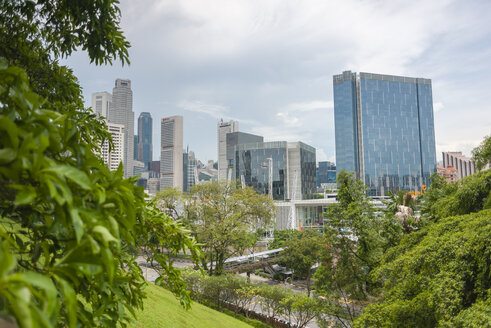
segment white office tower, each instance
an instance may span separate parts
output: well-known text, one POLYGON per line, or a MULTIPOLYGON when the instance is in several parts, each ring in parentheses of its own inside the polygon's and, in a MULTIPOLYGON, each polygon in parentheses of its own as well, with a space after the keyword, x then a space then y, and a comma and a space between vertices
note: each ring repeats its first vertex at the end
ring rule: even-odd
POLYGON ((183 190, 183 116, 170 116, 172 117, 163 118, 161 122, 161 145, 160 168, 160 189, 162 190, 166 188, 176 188, 181 191, 183 190))
POLYGON ((109 151, 109 143, 107 139, 104 143, 101 148, 101 157, 103 158, 105 166, 108 166, 111 171, 117 170, 119 165, 124 159, 124 142, 125 138, 124 127, 123 125, 106 122, 107 124, 108 130, 112 137, 113 143, 113 147, 111 151, 109 151))
POLYGON ((99 92, 97 93, 93 93, 92 96, 92 110, 99 116, 103 116, 106 120, 108 117, 108 113, 112 103, 112 96, 110 93, 106 92, 99 92))
POLYGON ((112 105, 108 112, 108 121, 111 123, 122 124, 125 128, 124 153, 125 155, 123 164, 124 164, 125 177, 133 176, 134 137, 134 114, 132 110, 132 98, 131 81, 126 79, 116 79, 112 97, 112 105))
POLYGON ((228 175, 227 150, 227 134, 230 133, 239 131, 239 122, 232 120, 228 122, 223 122, 223 118, 217 123, 218 146, 218 179, 227 179, 228 175))

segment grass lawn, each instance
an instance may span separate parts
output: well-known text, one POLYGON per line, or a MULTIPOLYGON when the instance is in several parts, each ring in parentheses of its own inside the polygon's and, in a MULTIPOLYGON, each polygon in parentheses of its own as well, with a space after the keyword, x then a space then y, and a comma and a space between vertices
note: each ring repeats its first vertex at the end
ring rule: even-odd
POLYGON ((250 328, 251 326, 239 320, 195 302, 192 305, 191 309, 187 311, 181 307, 180 303, 172 293, 159 286, 150 283, 146 289, 147 297, 144 301, 144 310, 137 313, 137 321, 129 326, 140 328, 158 328, 162 327, 167 328, 210 328, 214 327, 219 328, 225 327, 250 328))

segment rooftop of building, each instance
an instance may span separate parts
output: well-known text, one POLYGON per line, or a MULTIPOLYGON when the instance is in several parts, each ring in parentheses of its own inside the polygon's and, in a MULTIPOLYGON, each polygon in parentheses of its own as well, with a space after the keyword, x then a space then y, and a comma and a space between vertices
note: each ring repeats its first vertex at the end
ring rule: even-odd
MULTIPOLYGON (((407 77, 403 76, 380 74, 363 72, 359 72, 359 77, 362 79, 367 79, 385 81, 397 82, 410 83, 427 84, 431 84, 431 79, 421 78, 407 77)), ((341 74, 335 75, 334 74, 333 79, 334 84, 340 84, 346 81, 351 81, 355 78, 357 73, 349 71, 345 71, 341 74)))

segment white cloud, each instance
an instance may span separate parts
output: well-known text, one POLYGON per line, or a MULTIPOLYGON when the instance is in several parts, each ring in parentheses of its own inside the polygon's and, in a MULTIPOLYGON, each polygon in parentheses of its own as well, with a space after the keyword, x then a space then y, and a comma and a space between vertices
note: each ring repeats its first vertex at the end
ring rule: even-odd
POLYGON ((434 103, 433 104, 433 109, 436 114, 438 112, 445 108, 444 104, 441 102, 436 102, 434 103))
POLYGON ((327 155, 323 149, 316 149, 316 160, 317 162, 326 161, 328 160, 328 156, 327 155))
MULTIPOLYGON (((491 9, 491 2, 475 0, 470 6, 466 1, 450 0, 397 0, 393 1, 257 0, 216 0, 212 1, 190 0, 146 0, 144 4, 128 0, 121 0, 122 28, 132 44, 130 51, 131 66, 106 68, 90 66, 75 55, 71 64, 84 87, 85 97, 90 100, 90 91, 111 90, 115 77, 132 78, 135 111, 150 111, 156 120, 172 111, 184 111, 186 123, 193 127, 186 142, 206 153, 205 158, 216 156, 216 120, 222 118, 239 120, 241 131, 261 134, 268 140, 304 141, 325 152, 329 159, 334 159, 334 134, 332 76, 346 70, 432 78, 435 114, 444 110, 445 115, 435 115, 436 140, 452 144, 454 149, 469 148, 462 139, 476 147, 484 135, 489 133, 491 107, 485 96, 491 88, 491 62, 487 59, 491 53, 489 13, 491 9), (166 98, 166 104, 157 101, 166 98)), ((154 141, 154 154, 159 154, 159 138, 154 141)))
POLYGON ((333 109, 334 107, 333 101, 309 101, 311 102, 307 102, 297 103, 291 104, 286 107, 287 111, 297 111, 302 112, 318 110, 333 109))
POLYGON ((225 116, 225 113, 229 111, 225 106, 214 104, 209 104, 198 101, 182 100, 184 101, 179 102, 177 106, 178 107, 188 111, 206 114, 215 118, 219 118, 225 116))

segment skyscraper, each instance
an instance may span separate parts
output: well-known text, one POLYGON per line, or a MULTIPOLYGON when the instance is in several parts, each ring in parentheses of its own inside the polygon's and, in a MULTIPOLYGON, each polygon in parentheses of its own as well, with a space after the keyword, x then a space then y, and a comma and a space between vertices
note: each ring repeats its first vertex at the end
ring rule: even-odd
POLYGON ((344 170, 356 173, 369 189, 368 194, 374 196, 385 195, 386 191, 409 190, 421 190, 422 186, 428 184, 431 173, 435 172, 436 160, 431 80, 427 79, 365 73, 354 73, 347 71, 333 77, 337 171, 344 170))
POLYGON ((227 179, 228 175, 228 165, 226 156, 227 154, 227 134, 230 133, 239 131, 239 122, 232 120, 228 122, 223 122, 223 120, 220 120, 217 125, 217 129, 218 143, 217 147, 218 151, 218 179, 227 179))
MULTIPOLYGON (((266 142, 259 141, 248 143, 241 142, 240 137, 238 143, 233 142, 228 148, 228 168, 233 171, 232 180, 238 180, 245 185, 253 187, 259 193, 270 194, 274 200, 296 199, 294 200, 304 199, 316 191, 316 157, 315 148, 300 142, 288 142, 284 141, 266 142)), ((241 135, 245 139, 262 137, 236 132, 227 135, 229 140, 241 135)))
POLYGON ((152 118, 150 112, 142 112, 138 119, 138 160, 146 165, 149 170, 150 168, 150 163, 152 160, 152 118))
POLYGON ((183 191, 188 192, 192 186, 193 186, 197 183, 196 179, 197 171, 197 161, 194 152, 187 150, 183 155, 183 191))
POLYGON ((110 93, 106 92, 99 92, 97 93, 93 93, 92 96, 92 110, 97 114, 100 116, 104 117, 106 120, 108 117, 108 113, 111 107, 112 101, 112 96, 110 93))
POLYGON ((120 124, 116 124, 107 122, 108 130, 112 137, 113 145, 111 152, 109 152, 109 143, 106 139, 101 147, 101 156, 104 160, 104 164, 112 171, 117 169, 120 163, 124 161, 124 137, 125 135, 124 130, 124 126, 120 124))
POLYGON ((161 147, 160 170, 160 186, 161 190, 165 188, 176 188, 182 191, 183 189, 183 116, 170 116, 172 117, 163 118, 161 122, 161 147))
POLYGON ((134 140, 134 114, 132 110, 132 98, 131 81, 126 79, 116 79, 112 97, 112 105, 108 113, 108 121, 112 123, 120 124, 124 125, 125 130, 124 153, 125 158, 124 165, 125 177, 129 177, 133 175, 134 140))

